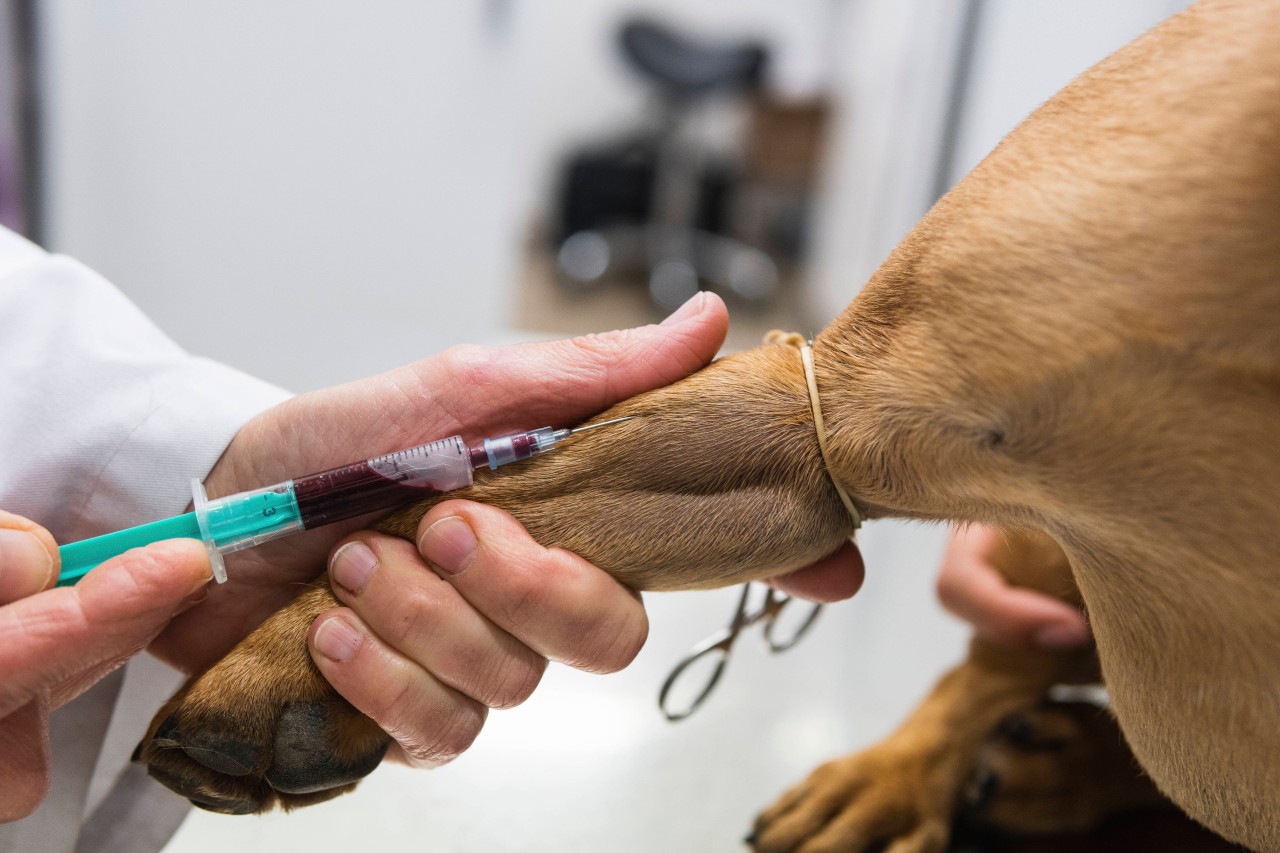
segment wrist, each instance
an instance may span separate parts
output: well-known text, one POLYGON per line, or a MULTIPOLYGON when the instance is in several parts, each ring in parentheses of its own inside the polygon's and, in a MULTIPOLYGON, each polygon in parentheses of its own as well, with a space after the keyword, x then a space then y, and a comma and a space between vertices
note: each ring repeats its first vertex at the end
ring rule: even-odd
POLYGON ((267 485, 289 475, 280 475, 276 469, 284 467, 279 458, 285 455, 285 440, 273 423, 279 421, 273 416, 278 406, 252 417, 237 432, 204 478, 206 490, 211 496, 221 496, 267 485))

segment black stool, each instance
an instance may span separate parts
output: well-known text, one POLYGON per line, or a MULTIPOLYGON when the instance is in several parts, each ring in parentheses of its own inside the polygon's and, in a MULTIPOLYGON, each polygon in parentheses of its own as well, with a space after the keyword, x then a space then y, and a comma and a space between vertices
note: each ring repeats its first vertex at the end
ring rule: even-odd
POLYGON ((592 285, 609 275, 624 273, 645 273, 651 300, 667 311, 680 305, 707 283, 711 288, 749 302, 765 301, 776 292, 779 280, 778 268, 767 252, 699 226, 699 208, 709 170, 707 153, 685 143, 681 137, 696 104, 713 94, 748 91, 758 86, 766 60, 765 47, 753 42, 722 45, 698 44, 653 21, 632 21, 620 31, 620 47, 629 64, 654 87, 659 96, 660 114, 653 140, 654 164, 647 215, 644 222, 586 228, 568 235, 558 251, 559 272, 569 284, 592 285))

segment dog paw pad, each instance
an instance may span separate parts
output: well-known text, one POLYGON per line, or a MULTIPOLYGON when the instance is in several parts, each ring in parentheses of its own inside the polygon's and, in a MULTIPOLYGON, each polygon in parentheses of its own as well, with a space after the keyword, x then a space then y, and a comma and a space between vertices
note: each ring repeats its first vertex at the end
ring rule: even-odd
POLYGON ((330 739, 317 734, 329 731, 331 720, 331 705, 320 702, 290 704, 282 712, 277 725, 273 762, 265 777, 275 790, 291 794, 308 794, 357 781, 372 772, 380 763, 389 744, 389 739, 380 739, 375 745, 351 757, 338 757, 330 747, 330 739))

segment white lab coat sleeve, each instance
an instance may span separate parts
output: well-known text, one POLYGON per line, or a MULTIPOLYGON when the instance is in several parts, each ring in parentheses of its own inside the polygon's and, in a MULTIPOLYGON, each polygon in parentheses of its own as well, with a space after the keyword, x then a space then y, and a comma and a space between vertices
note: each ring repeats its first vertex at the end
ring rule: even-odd
POLYGON ((245 420, 287 397, 285 392, 221 364, 186 353, 158 329, 108 281, 73 259, 46 253, 11 232, 0 230, 0 413, 0 508, 31 518, 47 527, 59 542, 68 542, 181 512, 191 500, 189 479, 206 475, 245 420))
MULTIPOLYGON (((0 507, 43 524, 62 543, 183 512, 190 500, 189 479, 206 475, 245 420, 288 397, 286 392, 220 364, 185 353, 105 279, 72 259, 47 253, 9 231, 0 228, 0 507)), ((177 677, 152 660, 140 659, 60 710, 52 717, 53 786, 41 808, 28 819, 0 827, 0 853, 145 852, 159 850, 182 816, 186 802, 132 771, 121 773, 150 712, 139 713, 137 706, 158 707, 177 677), (102 831, 103 815, 109 816, 113 832, 102 831), (119 818, 132 814, 138 818, 131 824, 119 818)))

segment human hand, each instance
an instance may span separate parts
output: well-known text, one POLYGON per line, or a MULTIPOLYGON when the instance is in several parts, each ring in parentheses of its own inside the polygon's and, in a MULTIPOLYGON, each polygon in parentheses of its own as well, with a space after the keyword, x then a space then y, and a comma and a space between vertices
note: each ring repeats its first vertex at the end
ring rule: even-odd
POLYGON ((101 565, 74 587, 54 589, 60 564, 56 544, 48 531, 23 518, 0 510, 0 822, 19 819, 31 813, 45 797, 50 783, 48 713, 74 698, 143 648, 173 616, 203 596, 212 576, 203 545, 191 540, 171 540, 128 552, 101 565))
POLYGON ((811 565, 795 571, 766 580, 767 584, 791 596, 822 603, 831 603, 850 598, 858 592, 865 578, 865 565, 859 548, 854 540, 850 539, 834 552, 811 565))
MULTIPOLYGON (((707 296, 687 306, 662 325, 545 343, 496 348, 462 346, 375 377, 296 397, 255 417, 242 428, 206 480, 210 495, 227 494, 459 433, 470 439, 545 424, 574 424, 624 398, 684 377, 706 365, 721 344, 726 328, 726 310, 718 298, 707 296)), ((157 639, 152 651, 190 671, 209 665, 267 617, 294 598, 315 576, 337 543, 369 522, 367 518, 334 524, 227 557, 229 582, 211 588, 208 600, 188 612, 157 639)))
POLYGON ((343 696, 395 738, 389 757, 418 766, 433 766, 447 762, 465 750, 479 732, 489 708, 510 708, 524 701, 535 690, 549 659, 591 672, 613 672, 629 664, 647 636, 647 619, 638 595, 575 554, 537 544, 511 515, 494 507, 461 500, 439 504, 421 520, 415 545, 401 538, 365 531, 356 533, 338 548, 330 564, 331 587, 342 605, 318 617, 309 635, 312 657, 322 674, 343 696))
MULTIPOLYGON (((574 554, 537 545, 513 518, 490 507, 456 501, 439 505, 424 520, 418 536, 425 559, 408 542, 368 532, 353 534, 360 522, 333 526, 268 545, 229 559, 230 581, 171 626, 151 648, 161 656, 191 670, 207 665, 308 583, 333 545, 364 544, 337 550, 330 578, 345 607, 319 616, 309 636, 316 664, 350 702, 387 728, 411 758, 436 764, 464 750, 483 722, 486 706, 505 707, 521 702, 536 685, 548 657, 597 672, 621 668, 636 654, 648 628, 638 597, 574 554), (477 541, 469 558, 458 545, 469 530, 477 541), (441 571, 427 571, 426 558, 441 571)), ((223 494, 461 432, 472 438, 546 423, 573 424, 621 399, 678 380, 707 364, 723 341, 727 314, 718 297, 697 297, 664 324, 552 343, 502 348, 461 347, 372 379, 296 398, 247 423, 209 477, 211 494, 223 494)))
POLYGON ((943 560, 937 585, 939 597, 946 609, 972 624, 979 636, 996 644, 1016 647, 1035 646, 1052 650, 1064 650, 1082 647, 1091 641, 1091 633, 1081 610, 1061 600, 1039 592, 1010 585, 996 568, 1004 550, 1004 540, 1009 534, 997 528, 975 524, 953 530, 943 560))

